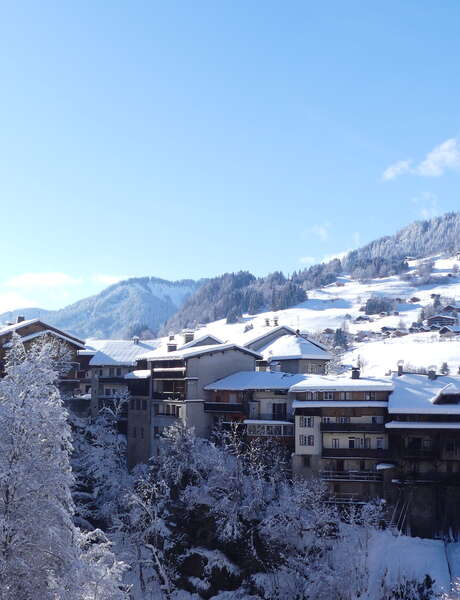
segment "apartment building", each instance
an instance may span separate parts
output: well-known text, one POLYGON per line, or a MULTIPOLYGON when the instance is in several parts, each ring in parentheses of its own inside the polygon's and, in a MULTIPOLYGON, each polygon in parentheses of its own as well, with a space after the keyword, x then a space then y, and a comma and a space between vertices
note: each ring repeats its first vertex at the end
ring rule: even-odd
POLYGON ((232 344, 203 344, 197 339, 178 349, 170 341, 166 350, 162 347, 141 356, 137 365, 148 368, 134 371, 148 371, 138 375, 135 379, 144 379, 143 391, 149 390, 148 396, 133 393, 133 377, 124 378, 135 402, 133 409, 130 401, 128 416, 128 461, 131 466, 137 462, 146 462, 162 442, 161 436, 165 428, 180 420, 189 427, 193 427, 198 436, 209 437, 214 423, 215 408, 207 400, 209 395, 205 389, 209 383, 232 373, 244 370, 254 370, 256 360, 260 359, 260 355, 254 351, 232 344), (148 434, 148 444, 140 431, 143 422, 144 436, 148 434), (143 409, 145 399, 147 409, 143 409))
POLYGON ((388 416, 388 400, 393 388, 391 379, 361 378, 358 369, 353 369, 351 377, 323 376, 309 376, 290 388, 290 394, 294 397, 293 406, 295 417, 295 449, 292 460, 294 474, 306 476, 318 476, 328 483, 333 497, 337 500, 366 499, 383 495, 381 468, 389 458, 388 435, 385 426, 388 416))

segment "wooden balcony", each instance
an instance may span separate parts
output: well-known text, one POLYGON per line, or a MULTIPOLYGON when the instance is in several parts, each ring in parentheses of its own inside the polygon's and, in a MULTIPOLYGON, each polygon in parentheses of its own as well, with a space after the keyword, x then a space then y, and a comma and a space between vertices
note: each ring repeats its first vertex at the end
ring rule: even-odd
POLYGON ((162 400, 167 401, 165 400, 181 401, 185 400, 185 394, 181 392, 168 392, 164 391, 166 392, 152 392, 152 399, 157 400, 162 400))
POLYGON ((204 411, 211 413, 243 413, 244 409, 243 405, 236 403, 214 402, 204 402, 204 411))
POLYGON ((385 433, 385 424, 383 423, 376 424, 370 423, 355 423, 351 422, 349 423, 321 423, 320 428, 322 432, 338 432, 336 433, 344 432, 385 433))
POLYGON ((355 448, 354 449, 348 448, 344 449, 340 448, 322 448, 322 458, 371 458, 381 460, 389 458, 389 453, 387 449, 377 449, 355 448))

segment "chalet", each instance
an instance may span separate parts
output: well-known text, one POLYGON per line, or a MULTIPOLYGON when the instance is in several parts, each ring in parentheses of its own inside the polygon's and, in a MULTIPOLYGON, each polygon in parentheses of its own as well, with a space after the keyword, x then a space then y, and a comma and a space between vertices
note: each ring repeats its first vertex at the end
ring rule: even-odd
POLYGON ((18 315, 16 323, 0 326, 0 376, 4 375, 4 362, 6 353, 10 345, 13 334, 17 334, 21 339, 26 349, 31 344, 41 339, 50 338, 58 341, 69 351, 71 366, 69 372, 61 376, 59 386, 63 394, 67 396, 80 393, 79 385, 80 359, 78 355, 79 351, 85 348, 84 341, 69 333, 59 329, 44 322, 37 318, 27 320, 18 315))
POLYGON ((434 325, 436 327, 451 326, 457 323, 457 317, 439 314, 426 318, 426 323, 431 329, 434 325))
POLYGON ((391 379, 360 378, 359 369, 353 369, 351 378, 340 376, 311 376, 291 387, 290 392, 294 397, 293 406, 295 417, 295 451, 293 455, 293 472, 299 475, 317 476, 328 482, 332 496, 339 501, 355 500, 360 501, 383 495, 383 479, 378 467, 381 462, 387 460, 389 451, 385 422, 387 418, 388 399, 392 389, 391 379))
POLYGON ((428 375, 414 374, 404 374, 393 377, 393 392, 390 397, 388 407, 389 420, 385 423, 390 451, 389 463, 393 465, 387 474, 393 485, 387 489, 386 499, 395 505, 398 501, 408 505, 407 528, 415 535, 428 537, 451 528, 458 531, 460 526, 460 409, 460 376, 438 376, 432 370, 428 375))
POLYGON ((442 313, 451 313, 455 315, 459 313, 460 311, 460 306, 449 304, 442 308, 442 313))
POLYGON ((439 335, 445 337, 454 337, 458 335, 460 335, 460 326, 456 325, 452 325, 454 326, 444 326, 439 329, 439 335))
POLYGON ((179 420, 189 427, 193 427, 198 436, 208 437, 215 422, 214 417, 224 411, 216 409, 214 402, 208 402, 209 394, 205 389, 207 385, 218 379, 239 371, 254 371, 256 361, 262 357, 255 351, 231 343, 219 344, 190 346, 186 348, 166 350, 162 347, 139 357, 133 374, 128 375, 125 379, 131 394, 128 412, 128 462, 131 467, 139 462, 145 462, 157 451, 163 430, 179 420))
POLYGON ((209 384, 205 388, 210 393, 215 412, 214 421, 215 425, 238 422, 248 437, 268 437, 275 438, 293 448, 294 444, 294 420, 292 406, 292 399, 288 393, 291 386, 305 379, 304 375, 288 373, 264 371, 247 371, 236 373, 209 384))

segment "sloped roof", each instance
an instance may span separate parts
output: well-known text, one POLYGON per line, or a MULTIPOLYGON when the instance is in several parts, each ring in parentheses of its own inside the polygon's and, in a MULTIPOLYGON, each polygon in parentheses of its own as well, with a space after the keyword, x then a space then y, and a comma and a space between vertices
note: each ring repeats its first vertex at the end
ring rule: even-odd
POLYGON ((394 391, 390 397, 389 404, 389 413, 414 414, 460 414, 460 403, 448 403, 442 404, 437 402, 443 394, 460 394, 460 377, 454 376, 439 376, 434 380, 429 378, 425 375, 417 374, 405 374, 401 376, 393 376, 394 391))
POLYGON ((302 381, 292 386, 290 392, 321 391, 390 391, 393 389, 392 378, 369 378, 361 377, 357 379, 353 379, 349 376, 317 375, 306 375, 302 381))
POLYGON ((238 391, 251 390, 288 390, 291 386, 305 378, 303 375, 277 372, 255 371, 240 371, 211 383, 203 389, 216 391, 221 390, 238 391))
POLYGON ((307 339, 300 335, 292 334, 294 335, 284 335, 270 342, 265 346, 258 350, 266 361, 280 360, 305 359, 315 359, 332 360, 331 354, 315 343, 307 339))
POLYGON ((3 325, 5 326, 0 325, 0 336, 5 335, 3 334, 11 333, 26 326, 39 322, 39 318, 35 318, 33 319, 26 320, 10 325, 3 325))
POLYGON ((90 366, 124 365, 129 366, 134 365, 137 359, 142 355, 156 348, 157 342, 146 340, 140 340, 136 343, 132 340, 91 340, 88 345, 96 350, 96 352, 89 362, 90 366))
POLYGON ((216 352, 222 352, 228 350, 235 349, 253 356, 258 359, 262 358, 260 354, 249 349, 232 343, 225 344, 217 344, 202 346, 197 346, 189 348, 184 348, 166 353, 163 346, 160 348, 147 353, 139 357, 148 360, 177 360, 190 358, 201 355, 216 352))

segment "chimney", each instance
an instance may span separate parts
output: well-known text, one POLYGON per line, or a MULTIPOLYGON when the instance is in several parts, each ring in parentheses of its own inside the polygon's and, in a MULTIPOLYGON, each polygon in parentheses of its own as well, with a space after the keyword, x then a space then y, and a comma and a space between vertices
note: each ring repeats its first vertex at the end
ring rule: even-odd
POLYGON ((135 345, 138 345, 139 343, 139 339, 141 339, 137 336, 133 336, 132 340, 135 345))
POLYGON ((170 332, 169 335, 169 341, 173 341, 175 338, 175 337, 174 333, 170 332))
POLYGON ((273 319, 273 325, 274 327, 278 327, 279 323, 279 319, 278 316, 274 316, 273 319))
POLYGON ((398 377, 403 375, 404 360, 399 360, 397 364, 397 373, 398 377))
POLYGON ((357 367, 352 367, 351 374, 351 378, 354 379, 359 379, 360 377, 360 369, 357 367))
POLYGON ((168 352, 172 352, 177 350, 177 343, 168 343, 167 346, 167 350, 168 352))
POLYGON ((432 365, 428 367, 428 378, 431 380, 437 380, 436 367, 432 365))
POLYGON ((26 318, 22 315, 17 315, 16 322, 17 324, 23 322, 25 319, 26 318))
POLYGON ((298 336, 300 336, 300 329, 296 329, 295 334, 298 336))
POLYGON ((265 318, 265 326, 267 326, 267 328, 270 324, 270 322, 269 318, 265 318))

